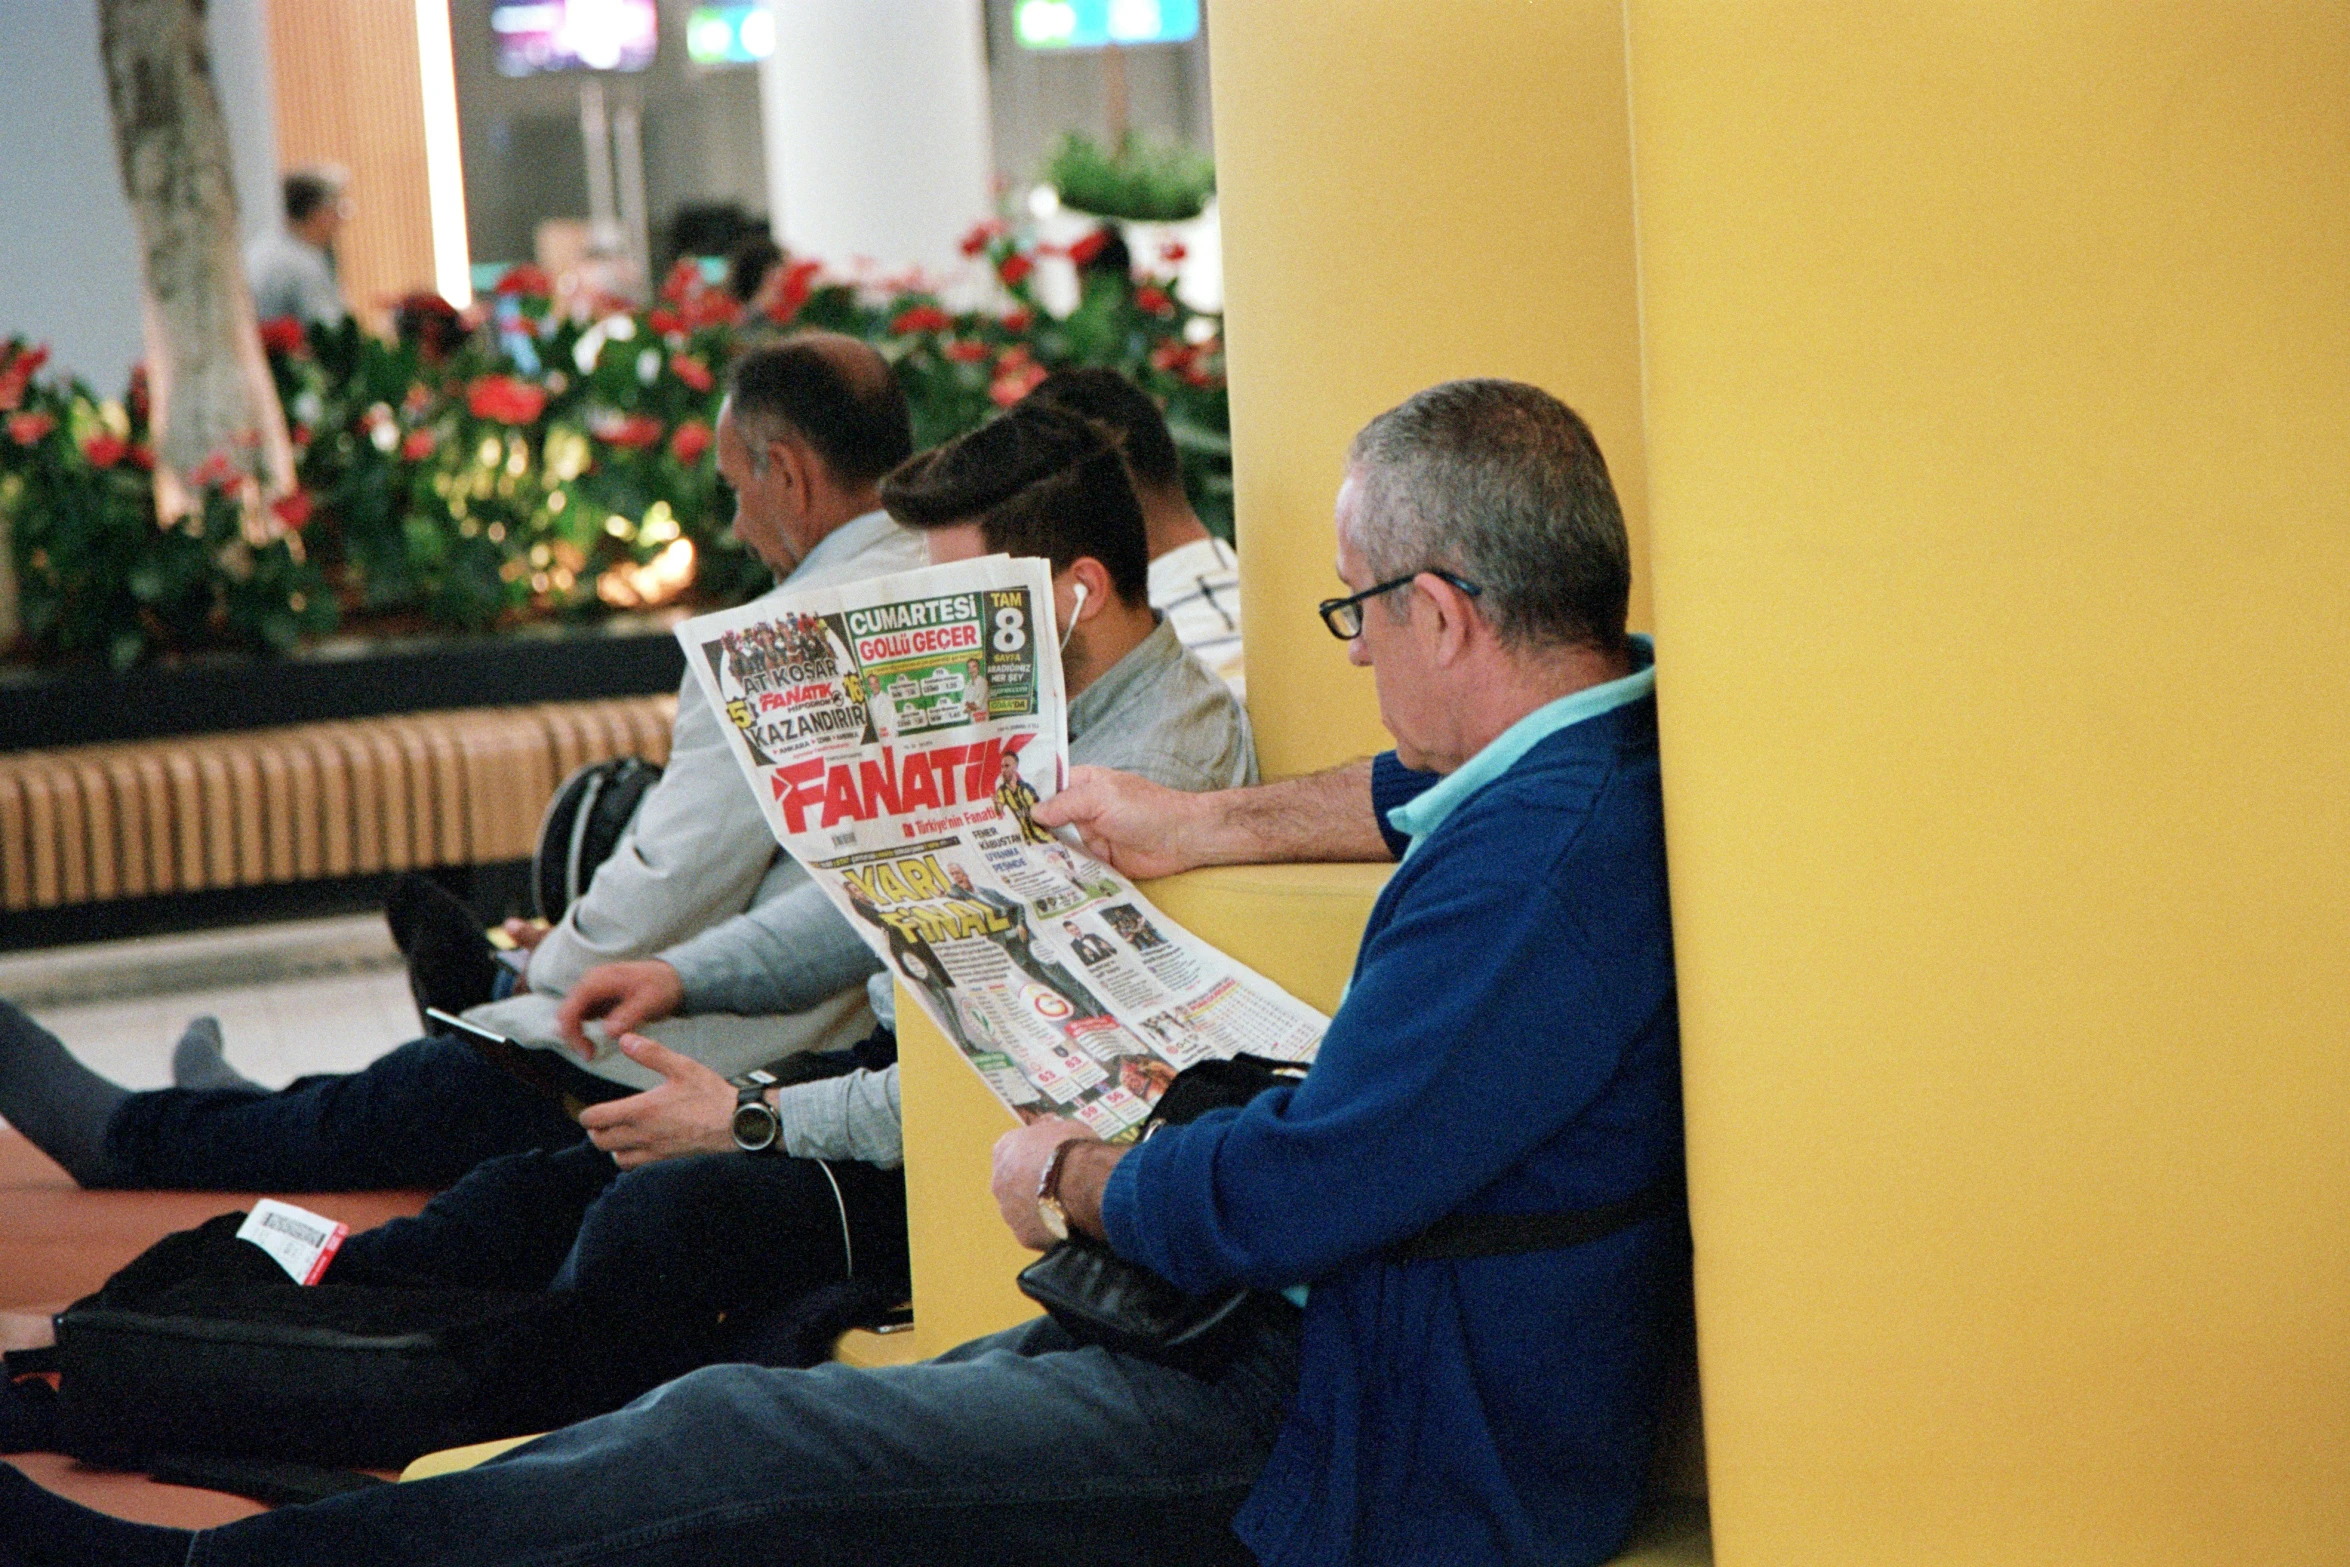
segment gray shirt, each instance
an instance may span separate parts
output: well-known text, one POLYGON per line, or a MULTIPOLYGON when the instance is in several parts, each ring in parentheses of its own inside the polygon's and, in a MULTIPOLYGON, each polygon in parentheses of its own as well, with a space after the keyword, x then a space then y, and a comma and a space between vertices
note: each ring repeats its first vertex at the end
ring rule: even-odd
POLYGON ((245 260, 258 321, 290 317, 307 324, 317 322, 335 326, 348 315, 329 254, 281 230, 264 235, 247 248, 245 260))
MULTIPOLYGON (((590 968, 609 962, 651 956, 752 905, 773 900, 806 880, 794 861, 781 854, 732 752, 720 717, 708 706, 690 672, 680 696, 668 765, 590 885, 531 955, 528 991, 468 1010, 467 1018, 540 1048, 562 1049, 555 1014, 562 998, 590 968)), ((660 1020, 641 1032, 727 1076, 799 1050, 846 1046, 871 1029, 862 995, 853 992, 779 1018, 704 1012, 660 1020)), ((804 587, 834 585, 927 565, 923 540, 877 511, 852 520, 818 542, 782 585, 758 602, 804 587)), ((657 1087, 659 1077, 620 1054, 592 1028, 598 1047, 586 1070, 633 1088, 657 1087)))
MULTIPOLYGON (((756 903, 779 897, 801 873, 777 848, 758 803, 731 752, 724 726, 689 671, 681 688, 670 755, 661 779, 645 797, 623 838, 580 897, 532 953, 528 973, 532 991, 561 996, 599 964, 653 955, 756 903)), ((875 510, 850 521, 822 539, 780 585, 756 602, 812 587, 831 586, 928 565, 922 538, 875 510)))
MULTIPOLYGON (((1070 703, 1068 719, 1072 760, 1133 772, 1171 787, 1194 792, 1253 784, 1258 772, 1245 713, 1225 685, 1184 648, 1163 618, 1152 633, 1070 703)), ((662 953, 684 983, 686 1010, 767 1013, 799 1012, 867 979, 882 965, 815 884, 802 871, 780 894, 662 953)), ((895 1164, 902 1158, 895 1067, 789 1087, 778 1094, 786 1147, 793 1155, 895 1164)))

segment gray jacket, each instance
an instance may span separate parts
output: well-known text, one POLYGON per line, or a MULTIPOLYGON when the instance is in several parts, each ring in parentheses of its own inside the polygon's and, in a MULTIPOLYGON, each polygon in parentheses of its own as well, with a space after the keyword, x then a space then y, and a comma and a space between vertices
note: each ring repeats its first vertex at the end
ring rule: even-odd
MULTIPOLYGON (((724 728, 689 671, 681 691, 668 763, 617 847, 580 898, 531 955, 528 992, 469 1011, 468 1017, 523 1041, 549 1048, 560 1043, 553 1014, 562 996, 590 969, 607 962, 652 956, 743 910, 776 899, 805 876, 779 849, 729 747, 724 728)), ((777 1019, 718 1016, 669 1018, 644 1030, 652 1038, 730 1074, 799 1049, 851 1044, 871 1027, 861 996, 849 996, 778 1027, 777 1019)), ((856 518, 824 538, 762 603, 788 590, 826 586, 927 566, 923 539, 877 511, 856 518)), ((632 1086, 653 1087, 659 1079, 604 1045, 587 1070, 632 1086)))
MULTIPOLYGON (((1253 784, 1258 772, 1245 713, 1225 685, 1182 646, 1163 618, 1154 632, 1071 702, 1068 719, 1072 760, 1136 773, 1168 786, 1194 792, 1253 784)), ((862 983, 882 965, 803 871, 777 895, 661 954, 684 981, 686 1010, 754 1014, 795 1013, 851 993, 863 999, 862 983)), ((797 1156, 857 1159, 888 1166, 901 1160, 895 1067, 794 1086, 779 1092, 786 1148, 797 1156)))

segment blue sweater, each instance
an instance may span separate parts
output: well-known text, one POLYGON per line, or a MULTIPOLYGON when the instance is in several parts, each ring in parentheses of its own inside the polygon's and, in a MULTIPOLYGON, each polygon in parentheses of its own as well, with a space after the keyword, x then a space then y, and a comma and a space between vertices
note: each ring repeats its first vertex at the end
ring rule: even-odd
POLYGON ((1386 885, 1366 928, 1351 989, 1303 1083, 1157 1135, 1118 1163, 1104 1196, 1104 1223, 1113 1248, 1195 1291, 1239 1281, 1271 1289, 1309 1281, 1300 1385, 1271 1457, 1234 1526, 1266 1567, 1311 1563, 1523 1563, 1559 1567, 1605 1560, 1625 1538, 1651 1456, 1665 1319, 1686 1262, 1686 1227, 1676 1214, 1577 1247, 1515 1256, 1388 1265, 1374 1254, 1452 1212, 1546 1212, 1608 1204, 1678 1172, 1682 1159, 1677 1038, 1653 696, 1552 733, 1435 827, 1386 885))

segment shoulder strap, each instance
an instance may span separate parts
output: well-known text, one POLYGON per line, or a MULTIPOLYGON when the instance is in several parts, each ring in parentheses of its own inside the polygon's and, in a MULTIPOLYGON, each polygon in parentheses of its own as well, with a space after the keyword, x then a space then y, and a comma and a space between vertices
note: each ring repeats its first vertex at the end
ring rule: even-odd
POLYGON ((1591 1242, 1674 1210, 1683 1200, 1683 1181, 1677 1173, 1657 1181, 1626 1199, 1586 1209, 1530 1214, 1452 1214, 1413 1237, 1386 1250, 1384 1260, 1396 1264, 1434 1260, 1456 1260, 1560 1249, 1591 1242))

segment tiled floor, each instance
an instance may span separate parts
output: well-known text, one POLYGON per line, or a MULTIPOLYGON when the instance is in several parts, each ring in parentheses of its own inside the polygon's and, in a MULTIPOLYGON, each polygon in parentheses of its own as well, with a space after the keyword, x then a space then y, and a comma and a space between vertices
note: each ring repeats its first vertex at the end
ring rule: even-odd
POLYGON ((0 959, 0 995, 19 1002, 92 1068, 134 1090, 168 1085, 170 1049, 191 1017, 207 1013, 219 1017, 231 1066, 273 1087, 307 1073, 353 1070, 419 1032, 415 1008, 379 916, 242 929, 209 937, 175 937, 15 954, 0 959))

